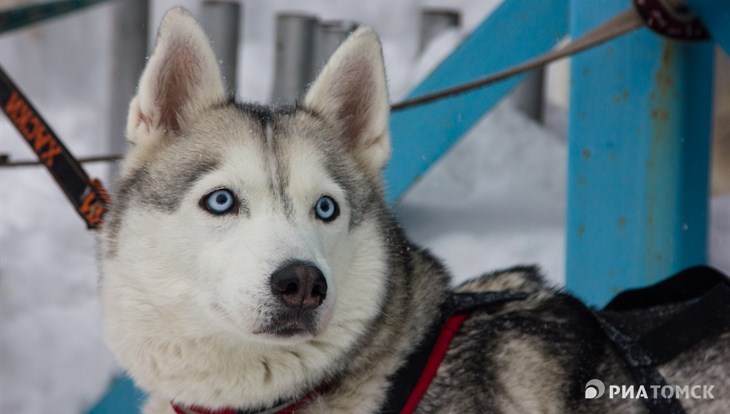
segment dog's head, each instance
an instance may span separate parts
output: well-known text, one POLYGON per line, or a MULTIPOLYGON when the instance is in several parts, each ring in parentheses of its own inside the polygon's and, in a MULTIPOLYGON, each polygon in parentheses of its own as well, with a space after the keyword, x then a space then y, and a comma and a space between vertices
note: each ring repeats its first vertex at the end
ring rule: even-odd
POLYGON ((113 350, 120 356, 142 337, 149 344, 160 338, 206 338, 272 347, 331 342, 341 349, 354 342, 377 312, 385 290, 387 266, 386 241, 380 229, 385 211, 381 174, 390 152, 388 125, 389 108, 381 49, 377 35, 369 28, 359 28, 336 51, 299 105, 279 108, 234 103, 226 94, 215 57, 201 28, 185 10, 173 8, 163 19, 155 49, 142 75, 137 95, 130 104, 127 135, 132 147, 126 157, 102 238, 102 290, 107 336, 113 350))

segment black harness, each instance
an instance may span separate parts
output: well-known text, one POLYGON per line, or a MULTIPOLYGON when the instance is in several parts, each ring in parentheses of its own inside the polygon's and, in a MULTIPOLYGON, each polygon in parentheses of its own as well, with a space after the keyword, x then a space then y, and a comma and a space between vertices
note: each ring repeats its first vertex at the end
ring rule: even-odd
MULTIPOLYGON (((730 278, 711 267, 699 266, 684 270, 668 279, 648 287, 626 291, 618 295, 601 311, 590 310, 602 329, 626 364, 635 382, 647 389, 651 386, 663 386, 668 384, 656 368, 706 339, 713 338, 723 333, 730 332, 730 278), (645 309, 661 306, 674 306, 680 309, 663 320, 658 326, 632 333, 631 327, 645 309)), ((669 399, 649 393, 649 398, 641 399, 651 414, 682 414, 687 413, 674 394, 669 399)))

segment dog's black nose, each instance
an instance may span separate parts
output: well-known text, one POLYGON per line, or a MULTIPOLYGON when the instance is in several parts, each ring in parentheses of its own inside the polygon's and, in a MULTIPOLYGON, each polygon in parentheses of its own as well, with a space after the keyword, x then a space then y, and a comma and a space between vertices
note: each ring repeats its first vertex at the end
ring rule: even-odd
POLYGON ((271 277, 271 285, 272 291, 286 306, 294 308, 300 308, 306 310, 311 310, 320 306, 326 297, 327 287, 327 283, 321 271, 310 263, 302 262, 291 262, 276 270, 271 277))

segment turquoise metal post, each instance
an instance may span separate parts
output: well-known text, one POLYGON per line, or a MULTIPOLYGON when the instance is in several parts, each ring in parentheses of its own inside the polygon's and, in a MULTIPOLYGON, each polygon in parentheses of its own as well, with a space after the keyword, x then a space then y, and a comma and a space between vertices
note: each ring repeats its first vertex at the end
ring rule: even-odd
MULTIPOLYGON (((490 14, 452 54, 447 58, 419 85, 409 94, 409 98, 455 85, 502 70, 552 49, 567 34, 568 4, 566 0, 506 0, 490 14)), ((490 109, 514 87, 523 77, 516 77, 509 80, 451 98, 392 113, 390 125, 393 153, 385 174, 389 201, 395 201, 432 165, 490 109)))
POLYGON ((87 414, 138 414, 146 397, 144 393, 135 387, 133 382, 129 377, 121 376, 114 379, 109 390, 105 395, 87 414))
MULTIPOLYGON (((706 249, 712 79, 712 44, 685 44, 663 38, 644 28, 637 32, 576 56, 571 63, 571 88, 569 118, 569 144, 566 283, 568 288, 591 304, 602 305, 619 290, 650 284, 688 266, 705 263, 706 249)), ((571 35, 576 37, 631 6, 630 0, 612 0, 596 1, 572 0, 571 5, 571 35)))

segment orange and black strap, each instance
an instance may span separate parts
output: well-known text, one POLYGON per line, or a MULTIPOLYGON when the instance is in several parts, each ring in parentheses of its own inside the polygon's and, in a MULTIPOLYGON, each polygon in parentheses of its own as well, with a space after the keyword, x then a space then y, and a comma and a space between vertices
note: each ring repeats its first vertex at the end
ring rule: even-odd
POLYGON ((62 143, 58 137, 39 114, 33 106, 0 66, 0 105, 7 116, 54 178, 90 229, 97 228, 102 222, 109 200, 107 193, 99 180, 90 178, 81 165, 62 143))

